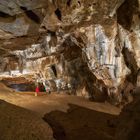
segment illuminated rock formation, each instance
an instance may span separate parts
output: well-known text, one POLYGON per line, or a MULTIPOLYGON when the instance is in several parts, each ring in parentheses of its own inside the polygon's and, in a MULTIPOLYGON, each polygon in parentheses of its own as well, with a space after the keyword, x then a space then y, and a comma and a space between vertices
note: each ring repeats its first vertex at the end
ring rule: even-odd
POLYGON ((61 88, 66 87, 71 89, 73 94, 75 94, 93 99, 102 101, 108 98, 115 104, 124 100, 124 97, 129 102, 129 96, 131 96, 131 92, 139 83, 140 51, 140 33, 139 35, 140 28, 139 23, 140 19, 139 14, 139 0, 103 0, 90 0, 86 1, 82 0, 69 0, 65 1, 61 0, 48 0, 47 2, 43 0, 39 1, 35 0, 28 2, 20 0, 17 1, 13 0, 9 2, 8 0, 2 0, 0 3, 0 52, 1 56, 0 63, 1 63, 0 67, 1 75, 13 76, 26 75, 33 75, 30 80, 34 81, 36 78, 35 74, 40 73, 42 79, 54 81, 57 87, 57 81, 61 81, 61 88))

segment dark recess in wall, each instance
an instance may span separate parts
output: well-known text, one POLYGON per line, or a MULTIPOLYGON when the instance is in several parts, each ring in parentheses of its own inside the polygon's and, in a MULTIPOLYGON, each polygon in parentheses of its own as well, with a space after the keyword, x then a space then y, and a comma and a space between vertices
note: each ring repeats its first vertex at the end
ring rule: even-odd
POLYGON ((61 11, 57 8, 55 11, 55 13, 57 17, 60 21, 62 20, 62 16, 61 11))
POLYGON ((126 66, 131 70, 131 73, 127 76, 127 80, 129 81, 135 85, 137 80, 137 78, 138 68, 137 63, 134 57, 133 53, 132 53, 126 48, 124 46, 122 52, 126 66))
POLYGON ((55 65, 52 65, 51 68, 52 69, 55 76, 56 77, 57 77, 57 73, 55 65))
POLYGON ((70 6, 71 4, 71 0, 68 0, 67 2, 67 6, 70 6))
POLYGON ((46 30, 48 31, 46 32, 52 36, 56 36, 56 33, 50 30, 46 30))
POLYGON ((78 2, 78 3, 81 7, 81 2, 79 1, 78 2))
POLYGON ((133 14, 137 13, 136 12, 136 9, 138 9, 138 0, 125 0, 125 2, 118 8, 117 13, 117 17, 118 23, 124 27, 125 29, 130 30, 132 23, 133 18, 133 14))
POLYGON ((27 8, 25 7, 20 6, 20 7, 24 12, 25 10, 25 14, 32 20, 38 24, 42 23, 41 22, 39 16, 35 14, 32 10, 27 10, 27 8))
POLYGON ((0 12, 0 17, 2 17, 7 18, 11 16, 1 11, 0 12))

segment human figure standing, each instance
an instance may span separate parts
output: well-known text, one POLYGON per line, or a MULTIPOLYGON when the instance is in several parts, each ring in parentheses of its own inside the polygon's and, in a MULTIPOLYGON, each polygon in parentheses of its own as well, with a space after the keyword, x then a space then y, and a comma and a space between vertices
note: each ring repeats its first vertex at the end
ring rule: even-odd
POLYGON ((35 90, 35 96, 37 96, 39 92, 39 87, 37 86, 35 90))

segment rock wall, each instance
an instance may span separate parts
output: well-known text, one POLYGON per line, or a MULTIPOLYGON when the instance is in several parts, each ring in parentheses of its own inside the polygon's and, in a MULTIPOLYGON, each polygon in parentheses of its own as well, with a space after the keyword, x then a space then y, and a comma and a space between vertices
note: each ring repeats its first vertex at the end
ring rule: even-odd
POLYGON ((0 48, 1 52, 0 67, 1 75, 15 76, 32 74, 32 79, 36 79, 35 74, 39 72, 42 78, 55 82, 57 88, 67 88, 71 89, 72 93, 78 95, 101 101, 108 99, 114 103, 130 101, 132 91, 134 87, 139 86, 140 49, 140 33, 139 35, 140 27, 140 15, 139 1, 137 0, 90 0, 86 1, 82 0, 69 0, 65 1, 61 0, 48 0, 47 2, 43 0, 38 1, 36 0, 29 1, 17 0, 7 1, 9 0, 1 0, 0 5, 0 48))
POLYGON ((138 133, 140 121, 139 117, 140 113, 139 111, 140 109, 140 104, 139 106, 140 100, 140 88, 136 88, 133 93, 134 95, 134 101, 123 108, 123 109, 119 117, 118 125, 116 133, 116 137, 115 140, 119 139, 120 140, 131 140, 131 139, 135 140, 140 139, 140 134, 138 133))

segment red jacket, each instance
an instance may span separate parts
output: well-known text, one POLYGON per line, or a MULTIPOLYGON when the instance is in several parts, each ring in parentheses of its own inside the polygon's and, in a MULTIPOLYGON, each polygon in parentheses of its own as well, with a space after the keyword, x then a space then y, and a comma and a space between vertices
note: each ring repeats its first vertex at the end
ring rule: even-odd
POLYGON ((35 90, 38 94, 39 90, 39 87, 36 87, 36 90, 35 90))

